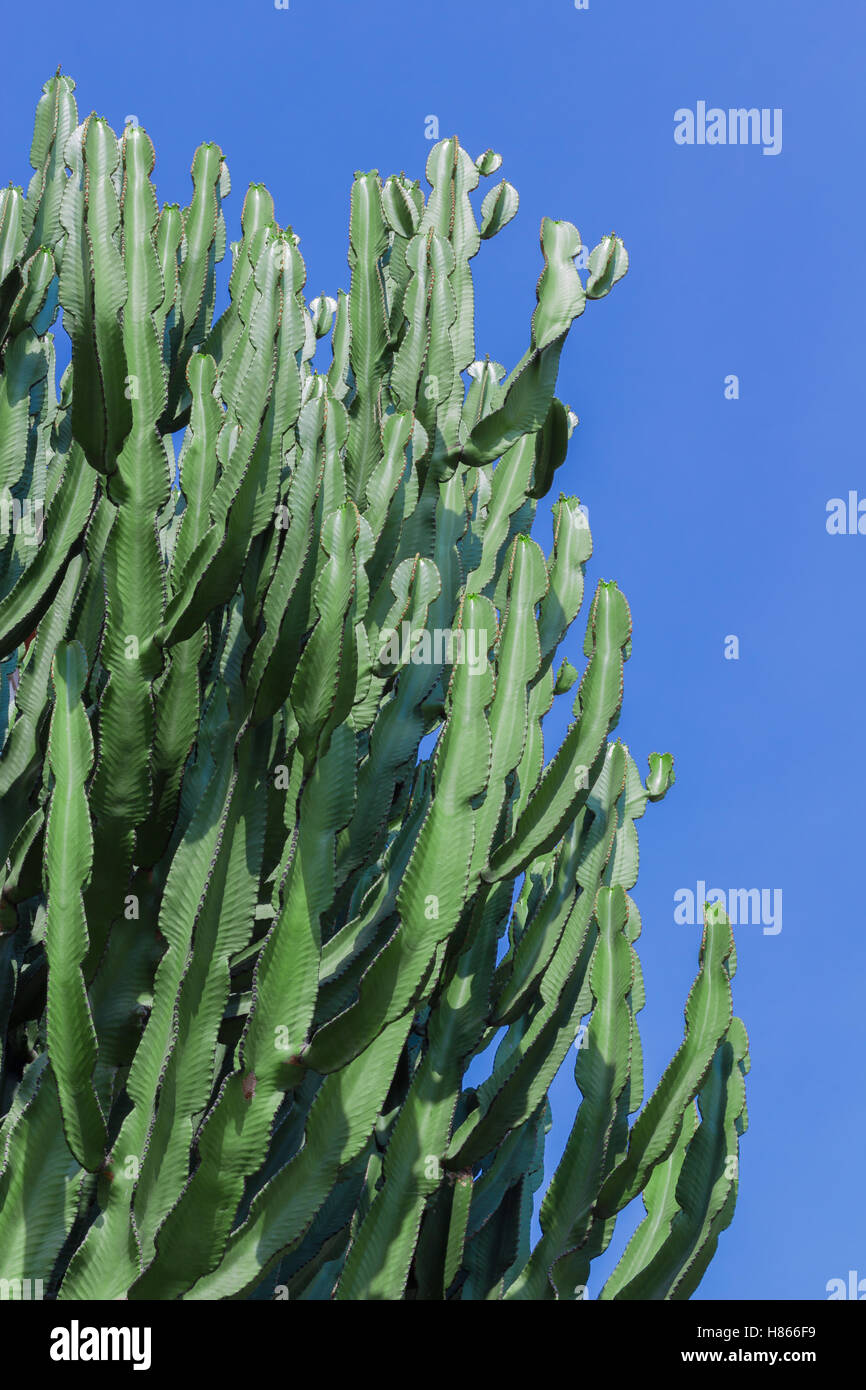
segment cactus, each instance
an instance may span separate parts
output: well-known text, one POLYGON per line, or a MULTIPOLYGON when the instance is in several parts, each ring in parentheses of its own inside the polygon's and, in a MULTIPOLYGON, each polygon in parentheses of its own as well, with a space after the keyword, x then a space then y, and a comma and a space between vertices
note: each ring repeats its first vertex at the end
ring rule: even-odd
POLYGON ((733 939, 723 912, 708 908, 683 1043, 646 1103, 637 1016, 644 1002, 637 943, 637 821, 674 781, 671 755, 651 754, 645 783, 616 730, 631 639, 630 609, 615 583, 599 581, 588 609, 582 675, 558 652, 581 609, 591 533, 577 497, 558 496, 550 556, 528 534, 566 454, 577 416, 555 395, 559 356, 574 321, 626 273, 627 252, 616 235, 598 242, 584 283, 574 262, 582 240, 571 222, 542 220, 542 266, 526 354, 512 370, 476 357, 471 258, 516 215, 518 193, 504 180, 483 198, 480 227, 469 195, 502 164, 492 149, 473 161, 454 137, 430 149, 426 199, 418 181, 358 171, 350 193, 350 290, 308 301, 298 236, 277 224, 271 195, 259 184, 246 193, 225 311, 216 319, 216 266, 226 251, 227 164, 214 143, 195 151, 189 207, 159 206, 153 184, 154 150, 144 129, 78 117, 72 80, 57 71, 38 102, 29 189, 0 193, 0 492, 13 516, 33 497, 45 503, 40 542, 10 526, 0 548, 0 1245, 4 1278, 39 1278, 62 1299, 581 1299, 622 1210, 641 1194, 647 1209, 600 1298, 685 1299, 695 1288, 734 1209, 748 1051, 743 1025, 732 1015, 733 939), (550 1116, 548 1088, 576 1041, 577 1116, 531 1232, 550 1116), (548 711, 569 695, 574 717, 559 748, 545 748, 548 711), (57 386, 52 328, 61 308, 72 361, 57 386), (317 342, 331 334, 331 364, 315 366, 317 342))

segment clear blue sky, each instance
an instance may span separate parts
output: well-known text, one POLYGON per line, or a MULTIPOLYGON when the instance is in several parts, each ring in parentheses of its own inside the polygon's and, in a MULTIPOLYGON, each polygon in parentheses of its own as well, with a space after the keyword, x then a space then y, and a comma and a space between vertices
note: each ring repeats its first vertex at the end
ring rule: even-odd
MULTIPOLYGON (((735 1002, 751 1033, 752 1067, 737 1214, 699 1291, 700 1298, 824 1298, 828 1279, 866 1272, 866 1225, 860 1180, 863 1165, 864 955, 862 922, 864 599, 866 535, 828 536, 826 502, 866 488, 861 422, 864 301, 862 132, 866 126, 866 92, 862 78, 866 9, 855 1, 731 0, 723 5, 594 0, 581 12, 568 0, 414 0, 295 0, 282 12, 270 0, 43 3, 4 15, 5 79, 0 91, 4 178, 26 185, 34 103, 57 62, 77 80, 80 112, 95 109, 119 130, 132 113, 155 139, 160 200, 188 202, 191 152, 205 138, 223 145, 235 187, 226 207, 230 238, 237 237, 243 192, 252 179, 272 189, 279 220, 300 234, 310 296, 347 286, 348 195, 354 169, 423 175, 430 113, 474 155, 493 145, 522 198, 519 217, 476 258, 477 349, 511 367, 525 349, 539 266, 538 230, 542 215, 573 220, 590 246, 612 228, 626 240, 632 268, 608 301, 588 305, 564 354, 558 393, 582 418, 559 484, 588 504, 595 549, 587 579, 616 578, 631 602, 635 630, 621 729, 641 767, 653 748, 676 754, 677 786, 641 823, 641 951, 649 1000, 640 1021, 652 1084, 682 1037, 682 1008, 696 965, 700 929, 674 923, 674 892, 704 880, 707 886, 782 889, 784 926, 775 936, 750 923, 739 928, 735 1002), (673 112, 697 105, 783 109, 783 150, 770 158, 759 147, 676 145, 673 112), (740 399, 724 399, 727 374, 739 376, 740 399), (724 659, 725 637, 739 637, 739 660, 724 659)), ((569 1067, 555 1085, 556 1143, 565 1140, 573 1085, 569 1067)), ((582 634, 575 628, 568 651, 579 666, 582 634)))

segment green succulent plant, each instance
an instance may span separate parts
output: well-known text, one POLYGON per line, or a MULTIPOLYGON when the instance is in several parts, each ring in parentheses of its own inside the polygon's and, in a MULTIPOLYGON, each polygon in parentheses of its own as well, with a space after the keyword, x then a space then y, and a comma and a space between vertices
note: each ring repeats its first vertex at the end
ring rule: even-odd
POLYGON ((527 352, 512 370, 476 357, 471 259, 517 212, 517 193, 505 180, 489 190, 477 221, 469 195, 502 164, 492 149, 473 161, 454 137, 430 148, 427 198, 416 180, 359 171, 351 188, 349 291, 307 302, 298 236, 278 226, 266 187, 248 189, 224 313, 214 319, 230 175, 216 144, 195 151, 190 206, 158 205, 150 137, 132 122, 119 137, 94 114, 79 123, 72 80, 57 72, 37 107, 30 188, 0 192, 0 492, 11 520, 0 548, 0 1276, 42 1280, 57 1299, 580 1299, 621 1211, 642 1193, 647 1210, 600 1298, 688 1298, 733 1214, 748 1054, 744 1027, 732 1014, 733 938, 724 913, 708 908, 683 1043, 646 1102, 637 1015, 644 1002, 637 943, 637 821, 674 781, 671 756, 651 754, 645 783, 616 729, 631 638, 630 609, 615 583, 598 582, 586 618, 583 673, 556 656, 581 608, 591 533, 577 497, 558 496, 550 556, 528 534, 566 454, 576 417, 555 395, 559 356, 574 319, 625 275, 628 257, 618 236, 603 237, 579 275, 580 234, 569 221, 542 220, 542 263, 527 352), (548 1088, 576 1042, 577 1117, 531 1233, 551 1115, 548 1088), (547 713, 574 688, 573 719, 559 748, 544 750, 547 713), (72 358, 57 387, 53 327, 61 309, 72 358), (22 521, 34 498, 45 516, 38 544, 22 521), (331 334, 331 364, 315 369, 317 340, 331 334))

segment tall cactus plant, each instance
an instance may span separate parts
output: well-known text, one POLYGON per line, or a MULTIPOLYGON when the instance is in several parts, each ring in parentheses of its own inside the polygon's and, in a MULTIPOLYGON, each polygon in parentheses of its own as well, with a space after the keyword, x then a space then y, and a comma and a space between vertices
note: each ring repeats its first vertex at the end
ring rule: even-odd
POLYGON ((555 395, 559 357, 573 321, 626 273, 620 238, 604 236, 579 274, 580 235, 569 221, 542 220, 542 265, 526 353, 512 370, 476 357, 471 259, 516 213, 517 192, 504 180, 487 192, 478 224, 470 196, 502 163, 491 149, 473 161, 455 138, 436 143, 426 164, 430 196, 406 177, 357 172, 350 195, 350 290, 308 302, 298 236, 277 224, 267 188, 248 189, 224 313, 214 320, 230 175, 216 144, 195 151, 190 206, 159 205, 152 181, 155 153, 144 129, 78 118, 73 81, 57 72, 37 106, 30 187, 0 193, 0 493, 9 523, 0 537, 0 889, 0 1275, 41 1280, 57 1299, 571 1299, 583 1297, 621 1211, 641 1194, 647 1208, 600 1298, 685 1299, 693 1292, 733 1211, 748 1059, 744 1028, 732 1015, 733 939, 724 914, 708 909, 682 1045, 646 1102, 637 1016, 645 1000, 636 946, 637 821, 674 781, 671 756, 651 754, 645 783, 624 743, 614 739, 631 641, 630 609, 616 584, 599 581, 588 609, 582 675, 556 655, 581 608, 591 534, 576 497, 558 496, 550 556, 528 534, 566 453, 576 417, 555 395), (531 1233, 551 1114, 548 1088, 576 1041, 577 1116, 531 1233), (574 686, 573 719, 559 748, 545 749, 546 716, 574 686), (53 326, 61 309, 72 360, 56 386, 53 326), (331 363, 319 371, 316 341, 331 334, 331 363))

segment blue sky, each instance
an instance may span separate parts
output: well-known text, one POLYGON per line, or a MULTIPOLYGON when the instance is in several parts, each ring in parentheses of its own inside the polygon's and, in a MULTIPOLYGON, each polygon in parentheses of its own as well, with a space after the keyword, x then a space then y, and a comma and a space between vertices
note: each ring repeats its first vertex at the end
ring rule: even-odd
MULTIPOLYGON (((630 600, 635 628, 621 729, 642 770, 652 749, 676 754, 677 785, 641 822, 640 948, 649 998, 641 1019, 647 1070, 653 1084, 682 1037, 682 1007, 697 964, 700 928, 674 922, 674 893, 697 886, 782 890, 782 931, 739 926, 735 1006, 749 1027, 752 1058, 738 1210, 697 1297, 824 1299, 827 1280, 866 1270, 866 1217, 859 1192, 863 1150, 864 953, 858 890, 863 854, 864 535, 828 535, 827 501, 866 488, 860 421, 863 299, 861 133, 866 124, 862 60, 866 9, 786 0, 685 6, 664 0, 592 0, 579 12, 570 0, 437 0, 294 0, 281 12, 269 1, 42 4, 4 16, 8 62, 0 96, 4 180, 26 184, 33 113, 42 83, 58 64, 76 79, 80 112, 94 109, 119 129, 132 113, 155 139, 160 200, 188 202, 191 153, 206 138, 223 145, 235 188, 226 206, 230 238, 237 237, 246 184, 264 180, 274 195, 278 220, 300 234, 310 296, 347 287, 348 192, 356 168, 423 176, 430 114, 474 155, 494 146, 522 200, 518 218, 475 259, 477 350, 511 367, 525 350, 540 261, 538 231, 542 215, 573 220, 589 246, 614 229, 630 250, 630 273, 607 300, 588 305, 564 352, 558 394, 581 416, 559 484, 588 505, 595 550, 586 579, 615 578, 630 600), (674 111, 706 106, 782 109, 782 149, 674 143, 674 111), (739 637, 739 659, 724 659, 727 636, 739 637), (739 377, 739 400, 724 398, 728 375, 739 377)), ((570 1068, 556 1080, 554 1145, 563 1143, 574 1095, 570 1068)), ((583 627, 576 625, 567 650, 579 666, 583 627)))

